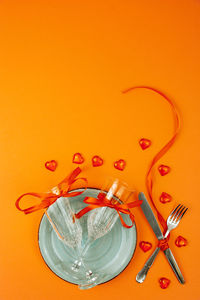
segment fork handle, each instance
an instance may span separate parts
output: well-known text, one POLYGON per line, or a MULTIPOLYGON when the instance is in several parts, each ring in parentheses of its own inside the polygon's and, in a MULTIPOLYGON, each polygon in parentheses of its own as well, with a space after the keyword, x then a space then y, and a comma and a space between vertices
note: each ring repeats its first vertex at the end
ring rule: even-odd
POLYGON ((152 255, 150 257, 146 262, 144 266, 138 274, 137 273, 136 280, 137 282, 142 283, 145 279, 150 268, 154 261, 156 257, 159 252, 160 248, 158 246, 154 251, 152 255))
POLYGON ((175 274, 180 283, 183 284, 185 283, 185 281, 182 274, 174 257, 170 249, 171 248, 166 248, 168 249, 164 250, 164 253, 167 259, 175 274))
MULTIPOLYGON (((183 284, 185 283, 184 277, 183 276, 173 255, 169 247, 165 251, 164 249, 164 253, 171 267, 180 283, 183 284)), ((156 257, 159 252, 160 248, 158 246, 153 253, 147 261, 144 266, 138 274, 137 273, 136 280, 137 282, 142 283, 145 279, 149 270, 153 263, 156 257)))

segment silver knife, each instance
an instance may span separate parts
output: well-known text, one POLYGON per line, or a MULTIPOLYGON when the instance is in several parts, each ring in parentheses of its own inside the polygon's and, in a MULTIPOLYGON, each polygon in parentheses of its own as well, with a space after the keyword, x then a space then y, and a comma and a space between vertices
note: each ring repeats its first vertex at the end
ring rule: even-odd
MULTIPOLYGON (((139 193, 139 200, 142 200, 141 208, 146 218, 154 232, 158 240, 160 240, 164 239, 164 237, 153 212, 144 194, 145 193, 139 193)), ((185 281, 176 261, 170 249, 169 248, 163 251, 171 267, 178 279, 180 283, 184 284, 186 282, 185 281)), ((152 255, 147 261, 144 266, 142 270, 137 274, 136 279, 137 282, 141 283, 145 280, 146 276, 158 253, 160 249, 161 248, 157 247, 152 255)))

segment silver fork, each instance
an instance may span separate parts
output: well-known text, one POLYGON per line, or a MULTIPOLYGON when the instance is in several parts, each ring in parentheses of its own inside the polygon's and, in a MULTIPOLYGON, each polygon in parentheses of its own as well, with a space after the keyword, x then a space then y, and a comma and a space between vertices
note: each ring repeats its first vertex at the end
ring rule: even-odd
POLYGON ((180 204, 172 211, 167 220, 167 227, 168 227, 166 232, 164 238, 168 238, 167 237, 169 234, 171 230, 175 229, 178 225, 180 221, 188 209, 184 206, 180 204))
MULTIPOLYGON (((169 236, 170 231, 176 228, 180 222, 180 221, 188 209, 184 206, 180 204, 172 211, 167 220, 167 230, 164 236, 164 238, 167 238, 168 234, 169 236)), ((145 280, 146 276, 156 257, 160 250, 160 249, 158 246, 153 253, 147 261, 144 266, 141 270, 137 275, 135 280, 141 283, 145 280)))

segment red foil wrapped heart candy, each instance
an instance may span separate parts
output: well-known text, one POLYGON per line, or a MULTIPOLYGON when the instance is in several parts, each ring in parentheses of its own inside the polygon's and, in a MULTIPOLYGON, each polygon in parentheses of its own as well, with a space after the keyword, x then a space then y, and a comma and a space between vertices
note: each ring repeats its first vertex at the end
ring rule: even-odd
POLYGON ((144 150, 150 147, 151 145, 151 141, 148 139, 143 138, 141 139, 140 139, 139 143, 142 149, 143 150, 144 150))
POLYGON ((175 241, 175 245, 178 247, 182 247, 187 245, 188 243, 188 241, 183 237, 182 236, 178 236, 175 241))
POLYGON ((73 156, 72 162, 78 164, 82 164, 84 162, 84 158, 81 153, 75 153, 73 156))
POLYGON ((45 164, 46 169, 47 169, 53 172, 56 170, 57 166, 57 162, 54 160, 50 160, 52 161, 47 161, 45 164))
POLYGON ((172 196, 167 193, 163 192, 162 193, 160 196, 160 202, 164 204, 172 201, 172 196))
POLYGON ((168 279, 164 277, 163 277, 159 279, 160 286, 162 289, 166 289, 169 285, 171 281, 168 279))
POLYGON ((139 243, 140 248, 145 252, 149 251, 152 247, 152 244, 150 242, 142 241, 139 243))
POLYGON ((160 165, 158 168, 158 170, 161 176, 164 176, 170 172, 170 167, 165 165, 160 165))
POLYGON ((126 165, 126 162, 122 159, 119 160, 115 162, 114 163, 114 167, 119 170, 122 171, 123 171, 126 165))
POLYGON ((92 159, 92 163, 93 167, 98 167, 103 165, 103 159, 101 157, 97 156, 93 156, 92 159))

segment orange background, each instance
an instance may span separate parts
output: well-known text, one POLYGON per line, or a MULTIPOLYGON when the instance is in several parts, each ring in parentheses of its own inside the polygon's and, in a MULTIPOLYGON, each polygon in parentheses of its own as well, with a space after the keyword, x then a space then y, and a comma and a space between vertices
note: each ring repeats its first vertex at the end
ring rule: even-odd
MULTIPOLYGON (((174 0, 162 1, 154 0, 60 1, 47 0, 13 1, 0 2, 0 113, 1 117, 0 136, 1 179, 0 184, 1 197, 0 222, 1 232, 0 255, 0 300, 18 300, 85 299, 160 299, 200 299, 199 280, 199 271, 200 267, 199 250, 200 245, 198 228, 200 204, 199 199, 199 127, 200 91, 199 87, 200 69, 200 2, 196 0, 174 0), (76 152, 81 152, 86 159, 84 175, 88 177, 90 186, 100 186, 105 173, 121 177, 140 191, 146 191, 144 181, 147 168, 152 158, 173 134, 173 119, 169 105, 160 97, 148 91, 139 90, 123 95, 122 90, 137 84, 149 85, 162 90, 174 99, 180 112, 182 123, 182 130, 175 144, 160 162, 171 166, 172 172, 163 178, 155 172, 155 202, 165 218, 176 204, 182 203, 188 206, 189 210, 178 228, 172 232, 170 245, 187 282, 184 286, 179 284, 162 253, 158 257, 145 282, 140 285, 135 280, 136 275, 151 252, 143 253, 138 246, 135 255, 130 264, 122 274, 113 280, 88 291, 81 291, 75 286, 61 280, 48 269, 40 255, 37 238, 38 228, 43 212, 37 212, 26 216, 15 209, 15 199, 24 192, 33 191, 44 192, 56 184, 76 166, 72 164, 72 155, 76 152), (98 154, 104 158, 104 166, 96 169, 91 167, 91 157, 98 154), (123 157, 128 164, 123 173, 113 168, 113 161, 123 157), (153 144, 148 150, 142 151, 138 144, 138 140, 143 137, 150 138, 153 144), (163 205, 158 200, 162 190, 173 195, 173 202, 163 205), (44 162, 55 158, 58 162, 58 169, 53 173, 45 169, 44 162), (188 247, 178 248, 173 244, 178 235, 183 235, 189 242, 188 247), (158 279, 163 276, 171 279, 171 283, 167 291, 159 288, 158 279)), ((138 240, 148 240, 156 247, 156 239, 140 210, 134 209, 138 231, 138 240)))

